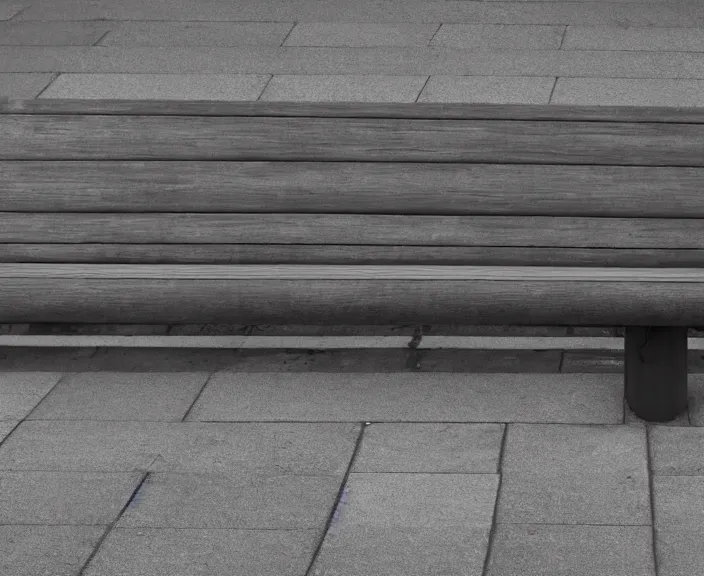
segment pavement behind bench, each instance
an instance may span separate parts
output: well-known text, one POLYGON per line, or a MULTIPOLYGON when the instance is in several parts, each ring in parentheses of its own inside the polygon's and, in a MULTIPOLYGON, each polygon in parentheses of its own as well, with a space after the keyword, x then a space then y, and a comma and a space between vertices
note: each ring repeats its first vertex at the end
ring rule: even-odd
MULTIPOLYGON (((623 405, 622 354, 602 351, 523 351, 378 349, 321 351, 2 348, 0 352, 0 573, 4 576, 188 576, 430 576, 676 576, 704 574, 704 361, 699 351, 690 351, 690 412, 668 424, 644 425, 623 405)), ((448 0, 156 0, 0 0, 0 97, 330 101, 542 103, 600 105, 704 106, 704 2, 480 2, 448 0)))

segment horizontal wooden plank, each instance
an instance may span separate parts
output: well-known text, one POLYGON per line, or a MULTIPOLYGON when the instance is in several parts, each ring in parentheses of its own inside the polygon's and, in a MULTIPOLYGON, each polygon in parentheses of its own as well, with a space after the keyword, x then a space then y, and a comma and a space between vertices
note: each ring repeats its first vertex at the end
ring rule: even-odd
POLYGON ((291 117, 360 117, 436 119, 480 119, 590 121, 704 123, 704 108, 645 107, 631 106, 584 106, 562 105, 439 103, 368 103, 346 102, 278 102, 256 101, 234 102, 212 101, 150 100, 111 100, 43 99, 28 100, 13 99, 0 102, 0 114, 70 114, 137 115, 252 116, 291 117))
POLYGON ((223 244, 232 243, 389 245, 436 246, 505 246, 704 249, 704 221, 695 219, 538 217, 485 216, 417 216, 321 214, 151 214, 0 213, 0 242, 41 243, 154 243, 223 244))
POLYGON ((0 159, 11 160, 119 160, 229 160, 252 161, 450 162, 682 166, 704 167, 704 125, 690 124, 524 121, 380 119, 358 118, 300 118, 141 116, 0 115, 0 159))
POLYGON ((92 279, 174 279, 273 280, 374 280, 473 281, 576 282, 622 282, 655 283, 661 282, 680 283, 704 283, 704 268, 673 268, 669 269, 651 268, 622 268, 532 267, 528 266, 510 267, 446 266, 328 266, 306 265, 105 265, 63 264, 0 264, 0 278, 33 278, 38 279, 55 278, 92 279))
POLYGON ((300 264, 355 265, 439 265, 570 266, 704 268, 704 250, 555 248, 507 247, 377 246, 333 245, 320 246, 293 244, 288 245, 180 244, 89 244, 0 244, 0 262, 15 263, 78 263, 149 264, 300 264))
POLYGON ((352 325, 412 324, 595 325, 599 326, 660 325, 704 326, 704 283, 558 282, 482 281, 342 280, 126 280, 2 278, 0 282, 0 323, 36 322, 111 323, 200 323, 352 325))
POLYGON ((100 161, 0 161, 0 205, 5 212, 149 212, 328 213, 450 215, 516 215, 704 218, 704 169, 700 168, 423 163, 271 162, 100 161))

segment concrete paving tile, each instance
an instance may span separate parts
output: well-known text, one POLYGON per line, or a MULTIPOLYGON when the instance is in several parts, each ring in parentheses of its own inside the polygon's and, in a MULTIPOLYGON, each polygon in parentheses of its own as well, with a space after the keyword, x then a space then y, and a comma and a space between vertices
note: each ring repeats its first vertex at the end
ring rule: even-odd
POLYGON ((555 526, 499 524, 495 532, 487 576, 524 576, 528 574, 539 574, 543 576, 595 576, 605 574, 612 576, 656 576, 652 547, 652 529, 648 526, 555 526))
POLYGON ((559 78, 551 102, 555 104, 632 106, 665 106, 688 107, 704 106, 704 80, 654 79, 574 78, 559 78))
POLYGON ((0 421, 0 442, 2 442, 11 432, 16 425, 18 421, 6 420, 8 421, 0 421))
POLYGON ((441 102, 496 103, 548 104, 555 79, 551 77, 524 77, 474 76, 431 76, 418 99, 419 102, 441 102))
POLYGON ((9 20, 15 16, 24 9, 30 6, 27 4, 20 4, 4 2, 0 4, 0 21, 9 20))
POLYGON ((312 576, 346 576, 373 575, 396 576, 426 576, 430 574, 458 574, 476 576, 481 576, 489 539, 489 527, 476 527, 470 526, 443 528, 430 528, 397 526, 390 527, 361 525, 344 527, 339 534, 333 534, 329 531, 325 538, 312 572, 312 576))
POLYGON ((14 421, 23 419, 39 404, 41 397, 31 395, 11 394, 0 394, 0 421, 7 420, 14 421))
POLYGON ((227 48, 209 47, 80 47, 2 46, 0 50, 0 72, 51 72, 97 74, 117 73, 190 74, 396 75, 401 76, 455 75, 464 76, 513 76, 627 78, 655 78, 704 79, 704 61, 700 54, 680 52, 653 52, 554 50, 497 50, 489 52, 475 52, 442 47, 387 47, 369 48, 248 46, 227 48))
POLYGON ((186 419, 195 421, 282 420, 305 421, 362 421, 503 422, 507 421, 616 424, 622 422, 623 385, 620 377, 607 375, 517 374, 453 374, 381 373, 365 374, 327 373, 289 374, 273 372, 259 373, 222 372, 214 374, 186 419))
POLYGON ((306 23, 298 22, 285 42, 283 46, 338 46, 361 47, 396 46, 427 46, 440 25, 434 23, 422 24, 384 24, 362 23, 306 23))
POLYGON ((704 428, 694 426, 688 427, 673 427, 660 425, 651 427, 649 433, 651 456, 651 469, 655 475, 689 475, 700 476, 704 475, 704 428))
POLYGON ((97 525, 106 525, 113 522, 138 485, 141 477, 140 473, 117 473, 47 472, 22 471, 20 472, 0 472, 0 524, 97 525))
POLYGON ((101 46, 220 46, 257 45, 280 46, 283 41, 294 26, 293 22, 146 22, 131 21, 133 22, 121 22, 97 44, 101 46))
POLYGON ((13 347, 14 346, 0 347, 0 371, 36 371, 57 372, 80 371, 89 365, 92 357, 96 352, 96 348, 13 347))
POLYGON ((535 350, 523 349, 519 350, 477 349, 431 349, 418 351, 417 370, 424 372, 494 373, 559 373, 561 350, 535 350))
POLYGON ((430 46, 441 46, 467 50, 475 50, 484 51, 501 49, 522 50, 528 49, 539 50, 559 49, 566 26, 515 25, 443 23, 439 30, 432 40, 430 46))
POLYGON ((54 77, 54 74, 48 73, 0 73, 0 98, 4 97, 16 99, 33 99, 49 84, 54 77))
POLYGON ((218 370, 231 365, 237 361, 239 351, 230 349, 188 349, 166 348, 130 348, 100 347, 94 356, 79 369, 71 369, 66 371, 108 371, 131 372, 201 372, 218 370))
POLYGON ((688 374, 688 404, 689 422, 694 426, 704 426, 704 374, 688 374))
POLYGON ((266 349, 241 349, 229 365, 224 370, 235 372, 328 372, 361 373, 398 372, 412 369, 415 365, 416 352, 409 349, 350 349, 328 350, 310 350, 290 349, 286 350, 266 349))
POLYGON ((186 413, 207 380, 210 373, 149 373, 93 372, 66 375, 45 398, 29 418, 33 420, 79 420, 83 419, 98 420, 149 420, 180 421, 186 413))
POLYGON ((107 527, 97 526, 24 526, 0 525, 0 572, 5 576, 75 576, 86 561, 107 527))
POLYGON ((116 525, 120 527, 217 528, 250 529, 324 529, 330 511, 335 504, 341 480, 338 476, 269 475, 233 472, 226 474, 176 474, 154 473, 149 476, 116 525))
MULTIPOLYGON (((594 350, 565 350, 562 368, 562 373, 618 373, 623 374, 624 368, 624 351, 594 350)), ((688 370, 690 374, 704 372, 704 356, 700 350, 688 350, 688 370)))
POLYGON ((62 375, 60 373, 42 372, 10 372, 4 371, 0 373, 0 395, 5 394, 14 394, 32 396, 36 397, 40 399, 54 387, 59 381, 62 375))
POLYGON ((425 76, 340 75, 278 75, 273 77, 262 94, 260 100, 269 101, 343 101, 366 102, 399 102, 410 103, 415 102, 427 79, 425 76))
POLYGON ((85 576, 115 576, 136 575, 163 576, 192 576, 196 574, 239 576, 299 576, 305 573, 318 542, 318 530, 235 530, 116 528, 107 537, 85 572, 85 576))
POLYGON ((666 528, 656 528, 655 533, 656 547, 658 559, 658 576, 680 576, 684 574, 699 574, 704 563, 704 543, 701 528, 695 530, 670 526, 666 528))
POLYGON ((568 26, 562 47, 563 50, 573 49, 600 50, 631 50, 654 51, 683 51, 704 52, 704 31, 696 28, 666 27, 630 27, 626 28, 615 26, 577 26, 568 26))
POLYGON ((345 472, 359 433, 359 424, 265 424, 261 423, 223 424, 87 421, 24 421, 0 447, 0 470, 19 470, 121 472, 135 471, 212 473, 234 471, 288 474, 341 475, 345 472))
POLYGON ((651 523, 645 429, 628 426, 560 426, 512 424, 508 429, 502 468, 502 484, 497 513, 497 522, 504 523, 592 524, 643 525, 651 523))
POLYGON ((0 45, 39 46, 92 46, 104 35, 112 29, 115 25, 111 23, 99 22, 21 22, 12 21, 8 22, 0 22, 0 45))
POLYGON ((656 528, 661 529, 677 529, 697 531, 701 532, 704 527, 704 510, 702 510, 701 503, 704 498, 704 476, 653 476, 654 507, 656 528))
POLYGON ((395 424, 372 424, 366 427, 361 445, 353 465, 353 472, 465 473, 497 473, 504 426, 499 424, 395 424))
POLYGON ((268 75, 183 74, 61 74, 40 97, 45 98, 116 99, 160 99, 183 100, 257 100, 269 79, 268 75))

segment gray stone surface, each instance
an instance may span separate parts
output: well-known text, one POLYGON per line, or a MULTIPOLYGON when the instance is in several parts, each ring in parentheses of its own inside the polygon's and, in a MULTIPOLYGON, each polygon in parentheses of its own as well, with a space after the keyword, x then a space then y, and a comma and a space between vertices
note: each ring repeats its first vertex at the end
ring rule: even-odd
POLYGON ((182 100, 257 100, 269 79, 268 75, 180 74, 61 74, 40 97, 45 98, 116 99, 159 99, 182 100))
POLYGON ((18 99, 31 99, 36 97, 51 81, 55 75, 50 73, 0 73, 0 98, 4 97, 18 99))
POLYGON ((626 426, 556 426, 511 424, 508 429, 502 468, 502 483, 497 512, 497 523, 600 524, 643 525, 651 523, 645 429, 626 426))
POLYGON ((0 6, 0 21, 7 20, 11 19, 24 9, 28 7, 28 5, 24 3, 3 2, 0 6))
POLYGON ((626 400, 624 397, 624 423, 628 425, 646 425, 646 424, 658 426, 662 425, 669 426, 690 426, 689 415, 687 411, 685 411, 678 415, 675 419, 665 423, 649 423, 635 415, 628 405, 626 400))
POLYGON ((97 44, 101 46, 220 46, 259 45, 280 46, 283 41, 294 26, 294 22, 153 22, 133 21, 117 23, 109 33, 97 44))
POLYGON ((305 573, 318 542, 319 530, 235 530, 116 528, 108 536, 86 570, 85 576, 124 576, 128 575, 171 576, 192 576, 196 574, 239 576, 299 576, 305 573))
POLYGON ((698 53, 558 50, 503 50, 475 52, 441 47, 387 47, 369 48, 244 46, 228 48, 208 47, 69 47, 3 46, 0 50, 0 72, 53 72, 72 73, 233 74, 382 75, 417 76, 440 75, 515 76, 575 76, 599 78, 659 78, 704 79, 704 61, 698 53))
POLYGON ((2 442, 11 432, 16 425, 18 421, 6 420, 8 421, 0 421, 0 442, 2 442))
POLYGON ((654 505, 656 528, 661 529, 678 529, 695 531, 701 533, 704 528, 704 512, 700 503, 704 500, 704 476, 667 476, 655 475, 653 479, 653 485, 654 505))
POLYGON ((506 421, 616 424, 622 422, 622 381, 618 376, 602 375, 518 374, 420 374, 406 373, 376 374, 312 373, 306 374, 221 372, 213 376, 189 414, 188 420, 217 420, 371 421, 502 422, 506 421))
POLYGON ((530 574, 545 576, 599 576, 607 574, 611 576, 655 576, 651 526, 555 526, 499 524, 495 532, 487 576, 523 576, 530 574))
POLYGON ((157 372, 189 372, 212 371, 228 367, 234 363, 239 355, 239 351, 230 349, 192 349, 158 348, 147 349, 131 348, 103 347, 98 349, 94 356, 85 365, 80 371, 157 372))
POLYGON ((323 529, 331 509, 335 504, 342 476, 330 476, 270 475, 233 472, 226 474, 174 474, 154 473, 149 476, 117 524, 121 527, 217 528, 258 529, 323 529))
POLYGON ((183 324, 181 325, 170 325, 168 328, 168 335, 181 335, 185 336, 198 335, 208 336, 233 335, 244 335, 247 331, 249 327, 246 325, 239 325, 225 324, 221 325, 213 324, 183 324))
POLYGON ((80 371, 89 365, 92 357, 96 352, 96 348, 11 347, 0 348, 0 371, 36 371, 57 372, 80 371))
POLYGON ((363 439, 353 465, 353 472, 403 472, 426 473, 497 473, 504 426, 499 424, 371 424, 365 428, 363 439))
POLYGON ((552 77, 522 77, 478 76, 431 76, 417 102, 439 102, 448 103, 452 102, 481 103, 501 103, 548 104, 550 100, 550 95, 556 79, 552 77))
POLYGON ((330 350, 307 350, 245 349, 240 350, 229 366, 225 368, 228 372, 247 373, 272 372, 311 372, 374 373, 410 371, 415 368, 417 353, 409 349, 352 349, 330 350))
POLYGON ((0 525, 0 572, 5 576, 76 576, 107 527, 99 526, 24 526, 0 525))
POLYGON ((289 474, 344 474, 359 434, 359 424, 252 424, 68 421, 24 421, 0 447, 0 470, 40 470, 113 472, 142 470, 169 472, 209 473, 233 471, 289 474))
POLYGON ((164 335, 168 332, 168 325, 141 324, 77 324, 58 323, 54 324, 14 324, 10 333, 20 335, 96 335, 109 336, 141 336, 164 335))
POLYGON ((419 349, 416 370, 423 372, 493 373, 559 373, 561 350, 537 350, 523 349, 511 350, 489 349, 446 349, 419 349))
POLYGON ((693 574, 699 574, 704 564, 704 549, 701 529, 693 530, 686 528, 669 527, 660 529, 656 527, 655 533, 658 562, 658 576, 677 576, 693 574))
POLYGON ((96 473, 66 472, 6 471, 0 473, 0 524, 95 525, 107 525, 114 521, 140 481, 140 473, 96 473))
POLYGON ((0 421, 5 420, 20 420, 26 417, 35 407, 40 402, 40 398, 32 395, 6 394, 0 394, 0 421))
POLYGON ((61 376, 60 374, 49 372, 1 372, 0 377, 0 421, 7 420, 22 420, 37 405, 45 394, 55 386, 61 376))
POLYGON ((566 373, 602 373, 623 374, 624 368, 624 355, 623 351, 592 350, 569 350, 564 352, 561 372, 566 373))
POLYGON ((210 375, 202 372, 190 373, 143 373, 91 372, 65 375, 61 381, 44 399, 28 419, 60 419, 64 420, 79 419, 102 420, 151 420, 180 421, 186 413, 210 375))
POLYGON ((668 27, 630 27, 626 28, 615 26, 568 26, 562 49, 634 50, 645 51, 681 51, 704 52, 704 30, 695 28, 668 27))
POLYGON ((649 430, 649 439, 651 454, 651 468, 654 475, 704 475, 704 428, 694 426, 686 427, 654 426, 649 430))
POLYGON ((380 574, 407 575, 463 573, 480 574, 484 559, 499 478, 496 474, 368 474, 352 473, 316 562, 313 574, 326 575, 380 574))
POLYGON ((104 35, 113 28, 114 24, 102 22, 11 22, 0 22, 0 45, 21 45, 28 46, 32 45, 55 46, 92 46, 104 35))
POLYGON ((385 24, 363 23, 337 23, 321 22, 319 23, 297 23, 283 45, 288 46, 338 46, 361 47, 398 46, 427 46, 440 25, 434 23, 420 24, 385 24))
POLYGON ((260 100, 269 101, 341 101, 364 102, 399 102, 410 103, 415 102, 427 79, 427 76, 335 75, 278 75, 273 77, 262 94, 260 100))
POLYGON ((688 422, 695 426, 704 426, 704 374, 690 374, 688 376, 688 422))
POLYGON ((439 30, 432 40, 430 46, 441 46, 466 50, 499 50, 503 49, 520 50, 554 50, 559 49, 566 26, 551 26, 521 25, 443 23, 439 30))
POLYGON ((626 78, 559 78, 550 103, 570 105, 653 106, 678 106, 683 107, 704 106, 704 80, 688 80, 653 78, 638 79, 626 78))

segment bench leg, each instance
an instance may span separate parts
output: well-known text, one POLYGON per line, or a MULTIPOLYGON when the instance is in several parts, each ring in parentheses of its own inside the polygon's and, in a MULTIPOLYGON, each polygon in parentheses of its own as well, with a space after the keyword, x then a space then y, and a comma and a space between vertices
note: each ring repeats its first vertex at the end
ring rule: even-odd
POLYGON ((626 327, 625 336, 625 391, 627 403, 636 416, 647 421, 666 422, 674 419, 687 409, 687 377, 688 373, 687 354, 687 337, 688 329, 684 327, 653 327, 626 327))

